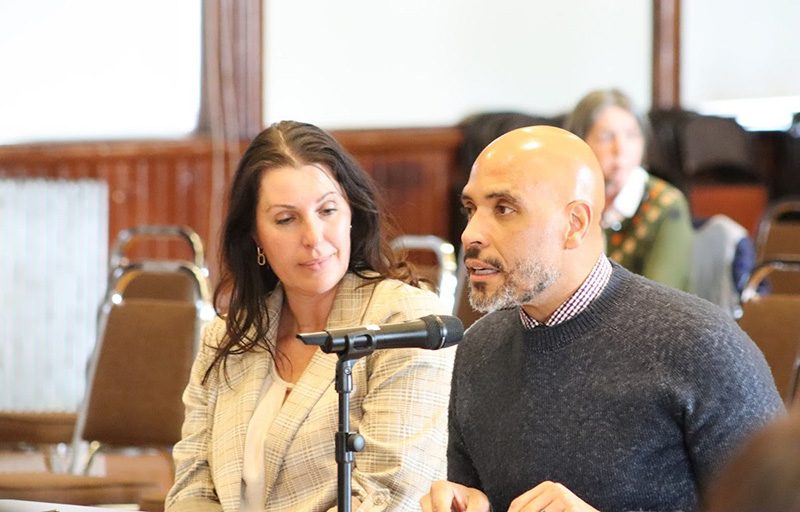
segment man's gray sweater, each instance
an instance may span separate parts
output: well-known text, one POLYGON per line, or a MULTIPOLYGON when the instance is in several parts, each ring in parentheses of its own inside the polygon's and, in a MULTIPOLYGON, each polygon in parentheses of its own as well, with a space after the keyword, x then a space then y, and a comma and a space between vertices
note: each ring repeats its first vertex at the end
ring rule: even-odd
POLYGON ((768 367, 758 348, 720 309, 705 301, 646 280, 615 264, 609 285, 586 310, 574 318, 557 326, 523 330, 517 308, 490 313, 468 330, 457 352, 451 397, 448 472, 450 480, 481 489, 489 496, 495 511, 505 511, 514 498, 545 480, 560 482, 585 501, 601 511, 691 511, 697 507, 702 489, 729 454, 747 435, 784 410, 768 367))

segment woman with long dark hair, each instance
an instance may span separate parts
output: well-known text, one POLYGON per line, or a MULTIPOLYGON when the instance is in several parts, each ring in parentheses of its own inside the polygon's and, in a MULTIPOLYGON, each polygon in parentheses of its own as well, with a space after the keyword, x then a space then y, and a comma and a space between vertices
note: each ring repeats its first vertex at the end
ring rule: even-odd
MULTIPOLYGON (((354 160, 327 132, 308 124, 286 121, 272 125, 254 139, 242 157, 233 180, 221 244, 223 275, 214 298, 219 317, 208 325, 184 397, 186 413, 182 440, 175 446, 176 480, 166 502, 167 510, 326 511, 336 506, 337 476, 334 441, 337 424, 338 397, 334 387, 336 356, 297 340, 296 333, 400 321, 445 311, 434 293, 418 288, 409 267, 393 255, 386 238, 384 221, 375 186, 354 160)), ((354 364, 350 427, 365 437, 366 449, 357 455, 353 476, 353 510, 413 510, 433 479, 444 477, 448 401, 453 350, 396 349, 375 352, 354 364)))

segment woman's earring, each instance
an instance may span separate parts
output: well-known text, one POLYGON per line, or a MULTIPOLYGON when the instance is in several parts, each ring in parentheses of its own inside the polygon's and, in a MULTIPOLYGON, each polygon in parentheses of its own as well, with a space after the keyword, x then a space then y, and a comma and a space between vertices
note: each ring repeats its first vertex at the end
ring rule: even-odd
POLYGON ((266 266, 267 262, 266 257, 263 251, 260 246, 257 246, 257 264, 260 266, 266 266))

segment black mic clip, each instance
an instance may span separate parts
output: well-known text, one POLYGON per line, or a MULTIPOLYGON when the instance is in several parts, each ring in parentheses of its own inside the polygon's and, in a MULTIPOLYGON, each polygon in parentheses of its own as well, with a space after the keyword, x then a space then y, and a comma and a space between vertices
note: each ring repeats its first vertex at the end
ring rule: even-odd
POLYGON ((331 335, 325 331, 315 333, 303 334, 296 336, 300 339, 307 345, 315 345, 320 346, 321 350, 326 353, 334 353, 339 354, 339 357, 345 359, 357 359, 370 354, 375 350, 377 344, 374 335, 375 331, 366 327, 358 330, 354 330, 345 334, 337 336, 331 335))

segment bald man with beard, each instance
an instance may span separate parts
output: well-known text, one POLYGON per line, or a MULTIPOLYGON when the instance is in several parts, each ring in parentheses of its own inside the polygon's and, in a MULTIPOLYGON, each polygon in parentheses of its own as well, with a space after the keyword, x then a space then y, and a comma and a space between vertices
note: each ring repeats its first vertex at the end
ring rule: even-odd
POLYGON ((449 418, 448 481, 436 481, 421 502, 424 512, 496 512, 625 511, 690 511, 698 508, 700 492, 723 461, 747 435, 784 410, 766 362, 751 340, 717 306, 628 272, 605 257, 600 219, 604 200, 603 174, 591 149, 579 138, 559 128, 540 126, 517 129, 495 140, 478 156, 461 198, 469 220, 462 236, 473 308, 489 313, 470 328, 459 346, 453 376, 449 418))

